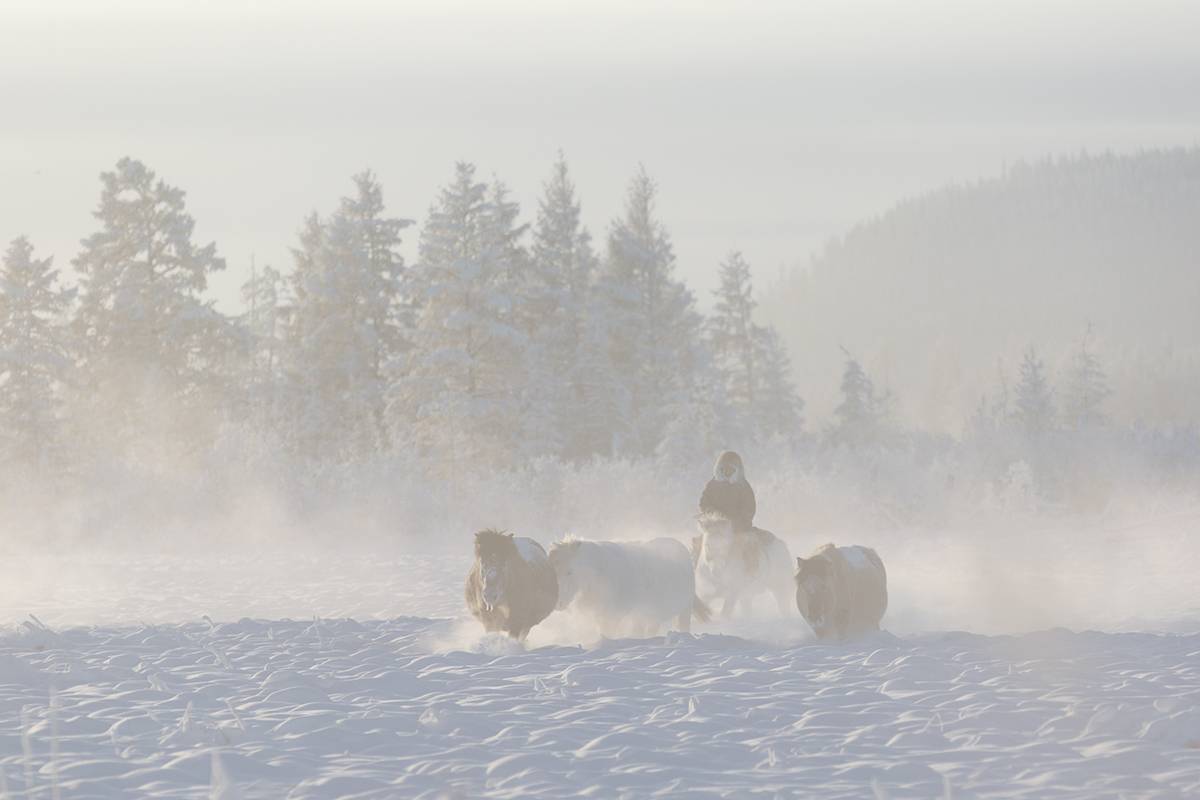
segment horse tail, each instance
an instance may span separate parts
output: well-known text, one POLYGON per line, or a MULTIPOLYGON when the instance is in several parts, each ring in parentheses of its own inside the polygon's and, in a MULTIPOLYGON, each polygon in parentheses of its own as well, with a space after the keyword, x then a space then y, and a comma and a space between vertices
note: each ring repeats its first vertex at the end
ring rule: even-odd
POLYGON ((711 610, 697 595, 693 594, 692 607, 692 614, 695 619, 702 623, 706 623, 710 622, 712 618, 712 614, 711 610))

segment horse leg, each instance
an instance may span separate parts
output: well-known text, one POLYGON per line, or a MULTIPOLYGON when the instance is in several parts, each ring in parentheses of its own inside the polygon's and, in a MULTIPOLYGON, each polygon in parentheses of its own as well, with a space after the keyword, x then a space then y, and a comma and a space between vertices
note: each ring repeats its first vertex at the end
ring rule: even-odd
POLYGON ((677 620, 677 629, 681 632, 690 633, 691 623, 691 610, 686 610, 680 614, 677 620))
POLYGON ((723 618, 730 618, 735 611, 738 600, 737 594, 733 593, 726 596, 721 613, 723 618))

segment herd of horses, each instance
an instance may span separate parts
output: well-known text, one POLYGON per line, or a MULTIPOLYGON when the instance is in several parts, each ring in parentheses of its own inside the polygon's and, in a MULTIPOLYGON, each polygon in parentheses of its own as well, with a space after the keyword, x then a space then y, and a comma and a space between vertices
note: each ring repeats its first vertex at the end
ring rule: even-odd
POLYGON ((877 630, 887 607, 886 571, 877 553, 869 547, 824 545, 808 558, 792 558, 785 542, 765 530, 736 531, 728 519, 707 514, 698 518, 700 534, 692 540, 690 549, 677 539, 664 537, 645 541, 594 541, 568 537, 551 545, 548 551, 532 539, 490 529, 474 534, 474 562, 466 581, 465 595, 468 608, 488 632, 503 632, 520 642, 555 610, 571 610, 592 619, 604 636, 654 636, 666 625, 688 633, 693 621, 709 622, 719 601, 721 618, 730 618, 761 594, 771 594, 781 616, 794 617, 797 610, 819 639, 845 639, 877 630))

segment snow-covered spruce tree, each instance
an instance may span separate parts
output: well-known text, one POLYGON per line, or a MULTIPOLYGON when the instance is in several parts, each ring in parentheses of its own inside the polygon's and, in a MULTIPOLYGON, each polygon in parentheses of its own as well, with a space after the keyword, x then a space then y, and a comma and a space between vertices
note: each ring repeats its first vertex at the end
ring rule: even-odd
POLYGON ((407 332, 411 324, 411 307, 405 290, 406 268, 399 252, 402 232, 412 220, 386 216, 382 186, 369 169, 353 176, 355 194, 341 198, 338 209, 325 221, 314 214, 305 223, 299 247, 294 252, 297 267, 292 276, 288 331, 289 406, 293 409, 292 434, 300 452, 316 460, 350 461, 390 447, 386 414, 388 387, 408 346, 407 332))
POLYGON ((83 240, 83 251, 72 261, 80 276, 80 304, 73 324, 79 362, 72 414, 82 433, 97 446, 119 452, 134 444, 143 455, 165 456, 207 445, 213 434, 223 405, 232 335, 231 324, 202 297, 210 274, 225 267, 212 242, 199 248, 192 243, 194 220, 185 210, 185 192, 157 179, 155 173, 138 161, 123 157, 112 172, 101 173, 102 193, 95 216, 101 224, 100 230, 83 240))
POLYGON ((285 314, 283 301, 284 279, 280 272, 268 265, 260 269, 252 263, 250 276, 240 289, 245 311, 238 321, 245 337, 245 361, 240 384, 242 416, 247 417, 253 427, 263 433, 277 423, 277 404, 280 387, 280 370, 285 314))
POLYGON ((429 214, 420 239, 420 259, 411 272, 411 285, 417 311, 405 371, 393 388, 392 419, 398 435, 411 444, 436 473, 451 476, 507 465, 522 433, 523 352, 527 339, 517 312, 516 299, 520 269, 519 228, 515 227, 516 207, 505 199, 502 188, 489 192, 487 185, 476 180, 474 164, 458 163, 453 183, 444 188, 429 214))
MULTIPOLYGON (((368 270, 362 279, 361 301, 365 318, 374 332, 377 343, 373 352, 373 368, 376 375, 382 376, 390 363, 401 355, 405 349, 407 332, 412 323, 412 309, 404 290, 406 267, 399 251, 402 231, 412 224, 412 220, 385 216, 382 187, 372 171, 367 170, 353 176, 356 192, 354 196, 343 198, 338 212, 356 225, 364 248, 368 270)), ((382 407, 379 412, 382 425, 382 407)))
POLYGON ((593 456, 608 457, 625 450, 620 438, 626 430, 630 412, 630 402, 628 391, 615 367, 610 346, 614 335, 610 327, 611 321, 605 312, 602 294, 596 292, 590 300, 583 317, 583 327, 577 359, 572 365, 570 376, 576 396, 569 408, 565 426, 565 453, 570 459, 585 459, 593 456))
POLYGON ((61 318, 71 301, 71 292, 58 287, 58 271, 52 268, 52 258, 36 259, 33 255, 33 247, 24 236, 10 242, 0 266, 0 463, 46 469, 62 463, 63 436, 57 391, 70 365, 61 318))
POLYGON ((740 252, 731 252, 719 267, 719 287, 714 293, 716 300, 713 311, 706 322, 715 365, 723 378, 729 400, 746 413, 755 406, 760 377, 758 329, 753 318, 756 303, 754 299, 750 268, 740 252))
POLYGON ((1025 353, 1020 367, 1018 381, 1015 391, 1013 414, 1014 420, 1021 431, 1031 440, 1039 439, 1051 431, 1055 424, 1055 413, 1050 386, 1046 377, 1044 364, 1037 355, 1035 350, 1031 345, 1025 353))
POLYGON ((842 400, 835 410, 836 421, 832 434, 834 442, 852 447, 879 444, 885 436, 891 410, 891 396, 887 393, 880 394, 858 360, 843 348, 846 358, 841 383, 842 400))
POLYGON ((773 326, 757 328, 756 343, 759 354, 759 386, 755 395, 751 416, 760 436, 794 438, 801 433, 803 426, 803 413, 804 404, 797 392, 791 376, 791 363, 786 347, 773 326))
POLYGON ((1075 430, 1084 430, 1101 426, 1105 423, 1103 404, 1111 393, 1106 374, 1099 360, 1090 348, 1091 330, 1090 325, 1081 340, 1078 349, 1072 358, 1067 380, 1063 411, 1065 421, 1075 430))
POLYGON ((406 220, 385 217, 381 187, 369 171, 354 176, 356 195, 342 199, 339 208, 325 221, 314 213, 304 222, 298 247, 293 250, 296 266, 291 278, 292 301, 285 343, 286 416, 291 444, 304 457, 318 461, 351 461, 388 448, 386 414, 390 364, 402 354, 405 343, 403 291, 404 263, 397 250, 406 220))
POLYGON ((599 312, 592 289, 597 266, 590 235, 580 222, 580 206, 565 160, 560 152, 549 180, 544 184, 533 234, 531 261, 522 301, 530 343, 528 351, 529 395, 526 411, 527 426, 531 427, 525 443, 537 453, 554 452, 573 460, 610 452, 615 404, 615 388, 607 358, 607 335, 603 320, 592 317, 599 312))
POLYGON ((626 429, 617 433, 623 455, 652 455, 663 436, 668 420, 685 404, 693 401, 697 386, 705 380, 702 375, 701 320, 689 290, 674 277, 675 260, 668 233, 655 216, 656 185, 641 167, 629 185, 624 216, 613 222, 608 239, 608 252, 602 280, 605 314, 609 315, 613 363, 629 402, 626 429))
POLYGON ((799 433, 802 403, 791 382, 790 363, 785 347, 774 329, 756 324, 754 320, 755 306, 750 267, 739 252, 733 252, 720 266, 720 284, 715 293, 716 303, 707 323, 709 343, 715 368, 722 381, 728 402, 758 436, 795 435, 799 433))

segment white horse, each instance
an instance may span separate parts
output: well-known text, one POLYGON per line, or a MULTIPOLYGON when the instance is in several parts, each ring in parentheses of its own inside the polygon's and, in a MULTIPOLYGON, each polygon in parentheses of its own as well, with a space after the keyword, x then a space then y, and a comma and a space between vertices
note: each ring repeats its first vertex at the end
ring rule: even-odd
POLYGON ((558 609, 572 607, 595 620, 605 636, 626 635, 655 636, 660 627, 674 620, 679 631, 689 631, 693 615, 702 622, 709 619, 708 610, 696 595, 691 558, 686 547, 676 539, 660 538, 644 542, 591 541, 569 538, 550 547, 549 558, 558 579, 558 609))
POLYGON ((774 597, 780 613, 788 617, 795 613, 795 587, 792 557, 786 544, 768 531, 755 528, 749 531, 735 533, 729 520, 717 515, 701 515, 697 520, 702 534, 693 541, 695 570, 701 593, 710 604, 717 599, 723 599, 721 614, 725 618, 732 615, 741 601, 750 602, 761 593, 768 592, 774 597))

